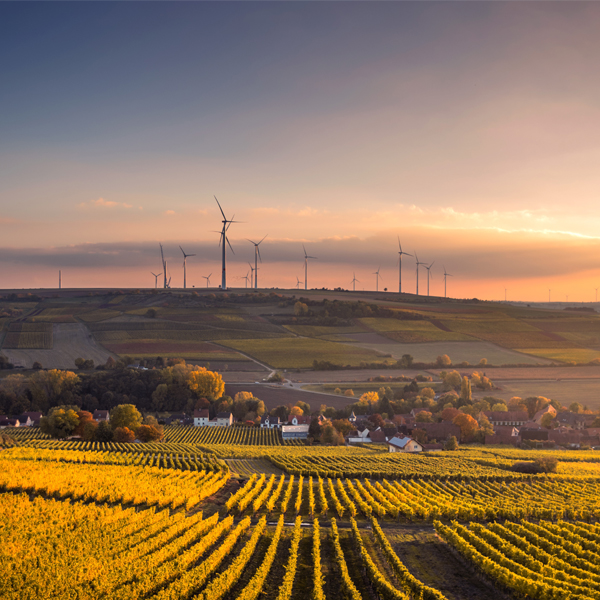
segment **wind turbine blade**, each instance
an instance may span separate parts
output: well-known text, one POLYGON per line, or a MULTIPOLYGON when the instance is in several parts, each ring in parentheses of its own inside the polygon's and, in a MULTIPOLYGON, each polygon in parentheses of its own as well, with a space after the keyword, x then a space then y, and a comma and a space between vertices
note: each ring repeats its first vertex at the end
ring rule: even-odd
POLYGON ((258 246, 260 245, 255 246, 257 247, 258 256, 261 263, 262 263, 262 259, 259 247, 258 246))
POLYGON ((435 261, 433 261, 429 266, 430 269, 435 263, 435 261))
POLYGON ((191 257, 196 256, 196 254, 188 254, 187 257, 191 257))
POLYGON ((263 242, 261 241, 264 241, 268 235, 267 233, 260 241, 257 245, 261 245, 259 244, 263 242))
POLYGON ((186 256, 184 251, 182 247, 180 246, 179 245, 181 252, 182 250, 182 255, 183 253, 184 257, 186 256))
POLYGON ((257 245, 256 243, 251 240, 247 238, 246 239, 246 240, 255 245, 257 245))
POLYGON ((224 220, 225 219, 226 221, 226 218, 221 206, 215 195, 214 197, 217 203, 222 214, 224 220))
POLYGON ((305 258, 309 258, 306 252, 306 250, 304 244, 302 244, 305 256, 305 258))

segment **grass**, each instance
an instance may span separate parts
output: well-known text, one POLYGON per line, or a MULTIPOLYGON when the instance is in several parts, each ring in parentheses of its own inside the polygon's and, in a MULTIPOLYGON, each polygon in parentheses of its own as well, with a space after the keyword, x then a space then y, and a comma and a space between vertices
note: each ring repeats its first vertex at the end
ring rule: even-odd
POLYGON ((460 333, 445 331, 429 321, 401 321, 393 319, 371 318, 361 318, 361 323, 372 330, 398 342, 410 343, 444 341, 467 341, 472 339, 470 336, 460 333))
POLYGON ((120 316, 121 313, 115 310, 105 309, 99 309, 86 312, 78 315, 78 318, 85 322, 92 323, 103 321, 120 316))
POLYGON ((285 325, 284 328, 297 335, 306 337, 339 336, 342 334, 355 333, 364 331, 364 329, 358 326, 349 326, 337 327, 323 326, 301 325, 285 325))
POLYGON ((325 360, 337 364, 359 366, 361 362, 383 362, 387 359, 375 351, 318 339, 296 338, 282 338, 284 339, 223 341, 222 344, 244 352, 276 368, 311 368, 314 360, 325 360))
POLYGON ((554 348, 525 348, 518 351, 528 354, 562 362, 587 363, 595 359, 600 358, 600 350, 595 350, 583 348, 553 349, 554 348))

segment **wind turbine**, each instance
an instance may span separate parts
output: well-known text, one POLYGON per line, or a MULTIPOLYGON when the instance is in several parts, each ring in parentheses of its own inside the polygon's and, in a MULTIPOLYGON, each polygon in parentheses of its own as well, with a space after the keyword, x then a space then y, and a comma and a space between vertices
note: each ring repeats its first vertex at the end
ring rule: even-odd
POLYGON ((355 286, 356 282, 360 282, 360 280, 357 280, 355 276, 355 272, 353 272, 353 280, 351 282, 353 285, 353 291, 355 291, 355 286))
POLYGON ((257 289, 257 282, 258 262, 258 258, 262 264, 262 258, 260 254, 259 246, 262 242, 266 238, 268 234, 267 233, 257 244, 251 240, 247 239, 250 243, 254 244, 255 248, 255 255, 254 278, 254 288, 257 289))
POLYGON ((399 293, 402 293, 402 255, 413 256, 405 252, 403 252, 400 241, 399 237, 398 235, 399 253, 398 251, 399 257, 398 261, 399 267, 399 293))
POLYGON ((161 255, 161 259, 163 268, 163 276, 164 274, 163 286, 165 289, 168 287, 167 276, 167 263, 164 258, 164 256, 163 247, 161 243, 159 243, 161 255))
POLYGON ((415 250, 415 254, 414 256, 416 260, 416 295, 419 295, 419 267, 421 264, 425 264, 426 263, 419 262, 418 257, 415 250))
POLYGON ((179 246, 184 258, 183 261, 184 277, 183 284, 183 288, 186 289, 186 261, 188 257, 197 256, 194 254, 186 254, 181 246, 179 246))
POLYGON ((250 268, 250 279, 251 287, 253 287, 253 277, 255 280, 256 276, 256 273, 254 267, 252 267, 251 263, 248 263, 250 268))
POLYGON ((212 274, 212 273, 208 275, 210 276, 201 276, 207 280, 207 284, 206 286, 208 289, 210 282, 210 278, 212 274))
POLYGON ((226 279, 226 245, 228 244, 232 252, 235 254, 227 236, 227 232, 229 228, 232 223, 238 223, 232 219, 231 220, 227 219, 219 202, 215 196, 214 196, 217 203, 222 214, 223 218, 222 222, 223 224, 222 231, 220 232, 221 238, 219 244, 222 245, 222 278, 221 289, 224 290, 227 288, 226 279))
POLYGON ((307 270, 308 260, 311 259, 317 259, 317 257, 308 256, 305 248, 303 243, 303 248, 305 256, 305 282, 304 280, 305 286, 305 290, 307 290, 307 270))
POLYGON ((248 279, 250 279, 250 278, 248 274, 248 271, 246 275, 242 277, 240 277, 246 281, 246 290, 248 287, 248 279))
POLYGON ((425 268, 427 269, 427 296, 429 296, 429 286, 430 274, 431 276, 430 270, 433 265, 436 262, 434 261, 429 265, 427 266, 426 264, 425 268))
POLYGON ((301 282, 297 276, 297 282, 296 289, 299 289, 300 287, 301 282))
POLYGON ((447 298, 446 285, 446 280, 448 276, 454 276, 446 272, 445 265, 444 267, 444 297, 447 298))
POLYGON ((157 289, 157 281, 159 276, 163 274, 162 273, 156 274, 155 275, 152 271, 151 273, 155 278, 155 289, 157 289))
POLYGON ((377 271, 372 274, 375 274, 376 276, 376 292, 378 292, 378 282, 381 276, 380 275, 380 266, 377 271))

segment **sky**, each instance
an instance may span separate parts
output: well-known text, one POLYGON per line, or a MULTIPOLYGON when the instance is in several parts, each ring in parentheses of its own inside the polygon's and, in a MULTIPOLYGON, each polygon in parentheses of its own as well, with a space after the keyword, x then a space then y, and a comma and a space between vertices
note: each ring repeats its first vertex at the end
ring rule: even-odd
MULTIPOLYGON (((261 246, 260 287, 293 287, 304 278, 303 243, 310 256, 308 287, 349 288, 355 275, 358 289, 374 289, 379 268, 381 289, 398 290, 398 236, 404 250, 431 265, 430 294, 444 295, 443 269, 448 271, 448 296, 535 301, 592 302, 600 283, 600 79, 599 3, 417 2, 384 3, 138 2, 129 3, 1 2, 0 7, 0 289, 56 287, 60 268, 64 287, 151 287, 161 269, 159 243, 163 243, 173 287, 183 285, 181 245, 188 254, 188 287, 220 283, 220 215, 214 196, 237 222, 229 228, 228 285, 244 287, 255 242, 268 235, 261 246)), ((403 257, 403 290, 417 289, 414 257, 403 257)), ((421 266, 419 291, 426 294, 426 273, 421 266)))

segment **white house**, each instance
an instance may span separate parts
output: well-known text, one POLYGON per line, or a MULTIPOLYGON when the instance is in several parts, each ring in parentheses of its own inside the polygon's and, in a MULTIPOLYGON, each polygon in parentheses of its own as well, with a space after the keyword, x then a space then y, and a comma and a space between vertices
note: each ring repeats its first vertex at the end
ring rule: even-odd
POLYGON ((282 437, 284 440, 289 439, 307 439, 308 435, 309 425, 305 424, 306 425, 285 425, 281 427, 282 437))
POLYGON ((202 409, 200 410, 194 410, 194 416, 193 414, 194 424, 195 427, 204 426, 208 425, 209 419, 209 413, 208 409, 202 409))
POLYGON ((216 426, 231 426, 233 423, 233 416, 231 412, 222 412, 217 414, 216 419, 216 426))
POLYGON ((394 437, 387 442, 389 450, 389 452, 403 452, 407 453, 422 452, 423 448, 420 444, 411 438, 407 437, 394 437))
POLYGON ((294 415, 289 418, 288 419, 288 423, 295 426, 298 425, 303 425, 310 424, 311 420, 312 420, 311 416, 305 415, 300 416, 294 415))
POLYGON ((276 428, 281 428, 281 422, 279 416, 262 415, 260 427, 263 428, 267 428, 271 429, 276 428))

